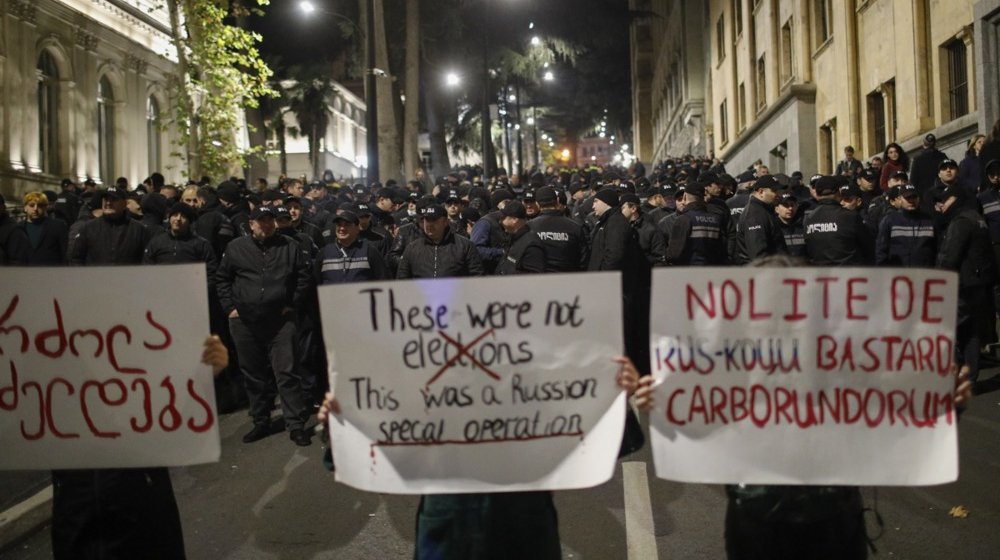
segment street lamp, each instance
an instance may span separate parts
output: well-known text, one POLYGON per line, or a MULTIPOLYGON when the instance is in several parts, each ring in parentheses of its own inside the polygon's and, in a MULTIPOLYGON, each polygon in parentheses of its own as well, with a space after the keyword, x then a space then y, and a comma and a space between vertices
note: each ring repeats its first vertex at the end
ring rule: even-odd
MULTIPOLYGON (((366 174, 368 178, 378 180, 379 175, 378 140, 377 133, 378 121, 377 110, 375 52, 375 4, 374 0, 367 0, 367 33, 363 33, 367 39, 366 58, 367 68, 365 81, 366 149, 366 174)), ((298 7, 305 14, 310 15, 318 11, 315 5, 309 0, 300 0, 298 7)), ((360 28, 350 19, 340 14, 323 10, 323 14, 333 16, 348 22, 360 32, 360 28)))
POLYGON ((445 82, 448 87, 454 87, 460 84, 461 80, 459 76, 453 72, 448 72, 445 78, 445 82))
POLYGON ((540 45, 541 41, 540 37, 536 36, 533 36, 530 41, 531 45, 536 46, 540 45))
POLYGON ((543 76, 544 81, 553 81, 554 79, 554 75, 552 71, 546 71, 543 76))

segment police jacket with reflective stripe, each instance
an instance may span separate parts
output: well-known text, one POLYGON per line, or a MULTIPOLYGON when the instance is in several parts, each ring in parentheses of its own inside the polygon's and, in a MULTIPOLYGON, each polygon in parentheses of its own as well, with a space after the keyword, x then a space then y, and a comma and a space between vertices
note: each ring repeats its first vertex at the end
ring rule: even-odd
POLYGON ((667 262, 676 265, 721 265, 727 262, 727 251, 722 218, 716 211, 709 210, 704 202, 696 202, 688 205, 683 212, 678 213, 672 225, 669 236, 670 240, 666 255, 667 262))
POLYGON ((384 259, 375 246, 366 240, 360 238, 345 248, 335 241, 325 245, 315 263, 316 275, 319 284, 327 284, 346 283, 385 279, 389 277, 387 268, 384 259))
POLYGON ((937 252, 933 219, 919 210, 891 212, 882 219, 876 241, 876 265, 934 268, 937 252))

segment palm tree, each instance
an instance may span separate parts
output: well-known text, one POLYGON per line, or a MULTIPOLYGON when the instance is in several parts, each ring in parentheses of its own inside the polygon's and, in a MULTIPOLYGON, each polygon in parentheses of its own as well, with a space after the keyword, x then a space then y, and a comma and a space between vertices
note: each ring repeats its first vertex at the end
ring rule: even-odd
POLYGON ((325 138, 332 114, 327 100, 334 95, 336 91, 332 78, 313 68, 305 68, 298 72, 294 83, 287 91, 290 111, 296 116, 300 132, 307 136, 310 162, 312 167, 313 177, 319 177, 321 173, 321 165, 320 140, 325 138))

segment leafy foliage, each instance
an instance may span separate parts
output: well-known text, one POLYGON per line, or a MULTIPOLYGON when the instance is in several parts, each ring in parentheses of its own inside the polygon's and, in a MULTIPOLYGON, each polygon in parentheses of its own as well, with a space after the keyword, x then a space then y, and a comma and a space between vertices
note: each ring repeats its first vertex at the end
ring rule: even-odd
MULTIPOLYGON (((184 51, 187 59, 187 74, 175 81, 177 97, 175 125, 179 132, 179 145, 196 154, 189 154, 189 175, 220 176, 244 165, 250 151, 240 150, 237 140, 245 107, 257 107, 259 97, 277 95, 267 83, 272 72, 263 60, 257 47, 261 40, 261 35, 231 24, 229 18, 239 10, 248 10, 241 1, 232 4, 227 0, 167 0, 183 15, 184 31, 173 38, 177 48, 184 51), (197 145, 188 145, 193 137, 197 139, 197 145)), ((245 0, 260 6, 266 5, 269 0, 245 0)))

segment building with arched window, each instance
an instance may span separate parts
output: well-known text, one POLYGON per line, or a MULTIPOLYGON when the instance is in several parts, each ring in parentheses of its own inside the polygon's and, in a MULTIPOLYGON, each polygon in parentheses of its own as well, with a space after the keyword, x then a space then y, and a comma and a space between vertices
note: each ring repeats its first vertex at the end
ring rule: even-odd
POLYGON ((81 182, 89 178, 104 185, 123 175, 134 185, 157 170, 173 181, 181 180, 181 165, 169 154, 176 135, 165 127, 161 109, 169 103, 168 81, 175 68, 173 45, 170 40, 169 17, 163 2, 152 0, 0 0, 0 192, 13 198, 32 190, 57 190, 62 178, 81 182))

